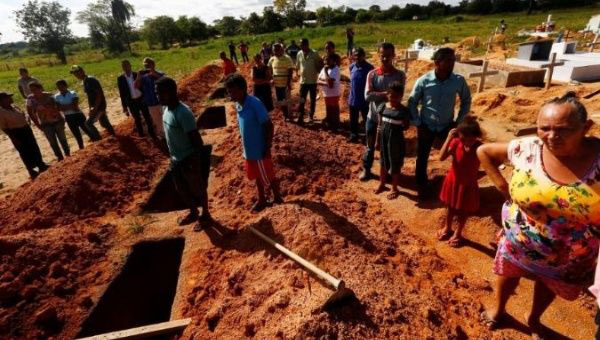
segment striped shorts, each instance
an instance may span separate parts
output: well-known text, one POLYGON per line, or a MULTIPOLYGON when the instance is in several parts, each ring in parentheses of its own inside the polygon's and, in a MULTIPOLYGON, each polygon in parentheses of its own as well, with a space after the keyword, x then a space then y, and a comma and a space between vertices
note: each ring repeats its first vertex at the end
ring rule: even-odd
POLYGON ((258 179, 263 185, 268 186, 270 185, 271 181, 275 178, 275 174, 271 157, 259 160, 246 160, 245 164, 247 175, 250 180, 254 180, 258 179))

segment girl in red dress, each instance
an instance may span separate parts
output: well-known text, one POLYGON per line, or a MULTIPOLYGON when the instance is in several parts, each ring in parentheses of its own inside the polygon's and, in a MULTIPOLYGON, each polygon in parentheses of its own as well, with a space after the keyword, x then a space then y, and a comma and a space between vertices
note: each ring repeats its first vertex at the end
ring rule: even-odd
POLYGON ((440 152, 440 160, 444 161, 448 156, 452 156, 452 165, 445 178, 440 195, 440 199, 447 207, 446 226, 438 231, 438 237, 440 241, 450 238, 448 242, 451 247, 460 247, 463 241, 462 232, 468 215, 476 212, 479 208, 479 189, 477 180, 480 163, 476 153, 477 148, 481 143, 482 131, 475 117, 466 117, 456 128, 451 130, 440 152), (458 225, 452 236, 452 222, 456 215, 458 221, 458 225))

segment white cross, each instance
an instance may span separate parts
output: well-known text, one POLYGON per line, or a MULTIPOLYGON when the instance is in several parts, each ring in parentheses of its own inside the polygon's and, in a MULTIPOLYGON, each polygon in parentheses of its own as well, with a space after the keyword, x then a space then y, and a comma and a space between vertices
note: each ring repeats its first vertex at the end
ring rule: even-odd
POLYGON ((540 66, 543 68, 548 68, 547 72, 546 89, 549 89, 551 85, 552 77, 555 65, 556 66, 560 66, 564 65, 564 62, 556 62, 556 53, 552 53, 551 59, 549 64, 544 64, 540 66))
POLYGON ((416 58, 410 58, 408 49, 406 49, 404 55, 404 59, 400 59, 396 61, 399 62, 404 62, 404 70, 406 74, 408 71, 408 66, 410 61, 416 60, 416 58))
POLYGON ((480 72, 473 73, 469 74, 469 78, 477 77, 481 77, 480 78, 478 89, 478 93, 482 92, 484 89, 486 76, 490 75, 494 75, 499 73, 497 70, 493 71, 488 71, 488 67, 489 63, 487 60, 484 60, 482 67, 482 71, 480 72))

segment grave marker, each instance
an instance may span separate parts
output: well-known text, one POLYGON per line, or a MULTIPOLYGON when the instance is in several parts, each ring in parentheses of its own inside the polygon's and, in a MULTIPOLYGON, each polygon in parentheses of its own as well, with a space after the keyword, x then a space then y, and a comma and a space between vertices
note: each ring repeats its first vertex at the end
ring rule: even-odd
POLYGON ((408 66, 410 61, 416 60, 416 58, 414 57, 409 57, 409 53, 408 49, 406 49, 404 54, 404 58, 402 59, 396 60, 399 62, 404 62, 404 70, 406 74, 408 71, 408 66))
POLYGON ((596 47, 596 45, 600 45, 600 41, 598 41, 599 34, 596 34, 594 39, 593 42, 587 44, 587 46, 589 46, 590 47, 589 52, 593 52, 596 47))
POLYGON ((488 71, 487 72, 489 63, 486 59, 483 63, 481 72, 478 72, 469 74, 469 78, 478 77, 480 77, 480 79, 478 87, 478 93, 482 92, 484 89, 486 76, 491 75, 495 75, 499 73, 496 69, 496 71, 488 71))
POLYGON ((550 88, 552 79, 552 75, 554 71, 554 67, 556 66, 560 66, 564 65, 564 62, 556 62, 556 53, 552 53, 551 59, 549 64, 544 64, 540 66, 543 68, 547 68, 547 74, 546 87, 544 88, 548 89, 550 88))

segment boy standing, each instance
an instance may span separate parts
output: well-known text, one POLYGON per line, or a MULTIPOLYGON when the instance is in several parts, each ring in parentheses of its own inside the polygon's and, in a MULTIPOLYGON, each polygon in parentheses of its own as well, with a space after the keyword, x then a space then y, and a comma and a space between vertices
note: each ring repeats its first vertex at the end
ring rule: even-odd
POLYGON ((258 199, 252 208, 252 212, 259 212, 267 207, 267 201, 265 195, 265 185, 271 189, 273 196, 273 202, 278 204, 283 202, 280 194, 278 181, 276 180, 271 156, 271 150, 274 130, 273 125, 265 108, 261 101, 253 96, 247 94, 247 83, 243 76, 235 74, 228 77, 225 82, 225 86, 230 94, 231 100, 236 103, 237 117, 243 146, 243 150, 248 178, 251 180, 256 180, 258 195, 258 199))
POLYGON ((380 129, 378 132, 381 149, 380 162, 381 162, 380 175, 380 185, 374 193, 379 194, 386 190, 386 179, 388 175, 392 176, 392 190, 388 197, 390 199, 394 199, 398 197, 400 193, 398 187, 402 167, 404 163, 405 149, 404 130, 408 129, 410 118, 410 110, 401 104, 404 90, 404 82, 396 81, 390 84, 388 92, 388 101, 379 114, 380 118, 380 129))

